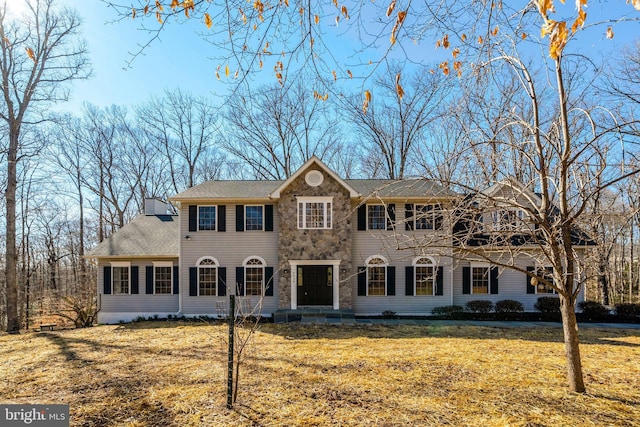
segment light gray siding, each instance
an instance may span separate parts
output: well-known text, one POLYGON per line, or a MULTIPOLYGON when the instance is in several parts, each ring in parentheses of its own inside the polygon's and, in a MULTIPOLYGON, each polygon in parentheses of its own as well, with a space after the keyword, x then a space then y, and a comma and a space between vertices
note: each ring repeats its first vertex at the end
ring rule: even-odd
POLYGON ((405 230, 404 221, 405 221, 404 204, 396 204, 396 230, 358 230, 357 214, 352 218, 353 254, 353 259, 352 263, 356 268, 365 266, 368 258, 374 255, 381 255, 389 262, 389 266, 395 266, 395 296, 358 296, 357 288, 358 278, 355 272, 352 280, 352 294, 354 311, 358 315, 381 315, 384 310, 392 311, 400 315, 430 315, 433 308, 451 304, 452 297, 451 290, 451 271, 452 261, 449 255, 449 249, 442 249, 443 232, 430 230, 405 230), (406 267, 411 265, 417 256, 428 256, 434 259, 436 267, 443 266, 443 296, 425 296, 405 295, 406 267))
MULTIPOLYGON (((278 295, 278 274, 277 270, 278 260, 278 238, 279 222, 277 216, 277 210, 274 206, 273 231, 236 231, 236 204, 226 204, 226 231, 189 231, 189 219, 188 204, 182 204, 180 215, 180 244, 181 248, 180 271, 180 291, 182 295, 183 303, 182 311, 185 316, 206 315, 214 317, 224 313, 218 313, 216 306, 228 307, 228 295, 236 292, 236 267, 241 267, 246 258, 253 256, 261 257, 266 263, 266 267, 274 267, 274 296, 265 296, 262 300, 262 315, 270 315, 277 309, 278 295), (210 296, 189 296, 189 268, 194 267, 200 258, 205 256, 212 257, 218 261, 220 267, 226 267, 227 295, 222 297, 210 296), (189 239, 184 238, 188 235, 189 239)), ((261 299, 257 297, 246 297, 250 302, 251 307, 256 307, 261 299)))
MULTIPOLYGON (((138 294, 131 294, 127 295, 119 294, 104 294, 104 276, 103 272, 105 266, 110 267, 112 261, 104 259, 100 259, 98 265, 98 275, 97 279, 99 298, 99 321, 102 323, 121 320, 127 321, 139 316, 148 316, 156 314, 164 316, 168 314, 176 314, 179 310, 179 295, 170 295, 164 294, 160 295, 146 294, 146 266, 153 266, 153 261, 168 261, 165 259, 134 259, 130 260, 130 266, 138 266, 138 281, 139 285, 138 294)), ((172 260, 174 267, 178 265, 178 258, 172 260)), ((130 279, 130 291, 131 289, 131 277, 130 279)))

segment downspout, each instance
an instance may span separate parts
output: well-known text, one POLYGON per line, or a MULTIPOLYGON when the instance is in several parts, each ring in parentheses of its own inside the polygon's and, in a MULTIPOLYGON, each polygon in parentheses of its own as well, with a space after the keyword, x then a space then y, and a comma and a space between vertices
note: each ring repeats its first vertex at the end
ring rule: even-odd
POLYGON ((183 310, 183 297, 181 276, 185 275, 184 274, 182 263, 182 242, 183 240, 181 230, 182 221, 181 208, 180 202, 171 202, 172 205, 176 207, 178 214, 178 237, 179 241, 178 264, 178 269, 179 275, 178 279, 179 285, 179 294, 178 292, 179 303, 178 312, 174 313, 176 317, 181 317, 183 310))

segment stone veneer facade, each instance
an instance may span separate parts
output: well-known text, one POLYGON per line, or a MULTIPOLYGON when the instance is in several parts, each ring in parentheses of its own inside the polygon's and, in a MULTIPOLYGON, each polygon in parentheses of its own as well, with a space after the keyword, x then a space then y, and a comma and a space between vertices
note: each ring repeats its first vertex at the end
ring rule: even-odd
POLYGON ((291 306, 291 274, 297 274, 290 267, 289 260, 341 260, 339 270, 335 271, 333 275, 339 274, 339 309, 352 309, 352 288, 350 278, 352 274, 351 256, 352 252, 352 230, 351 226, 352 210, 350 195, 343 185, 321 169, 312 165, 304 171, 281 192, 277 207, 279 218, 279 266, 281 273, 279 277, 279 308, 288 310, 291 306), (298 229, 297 220, 297 197, 332 197, 332 229, 298 229), (324 180, 319 186, 313 187, 306 183, 305 176, 310 170, 316 170, 322 173, 324 180))

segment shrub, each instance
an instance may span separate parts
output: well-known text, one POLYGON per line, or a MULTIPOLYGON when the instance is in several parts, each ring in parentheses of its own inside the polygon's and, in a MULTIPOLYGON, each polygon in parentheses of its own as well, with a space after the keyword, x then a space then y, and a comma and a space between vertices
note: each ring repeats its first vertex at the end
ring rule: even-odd
POLYGON ((618 316, 631 319, 636 317, 640 317, 640 304, 636 303, 621 303, 616 305, 615 306, 615 311, 618 316))
POLYGON ((382 312, 382 317, 386 319, 395 319, 397 316, 396 312, 390 310, 386 310, 382 312))
POLYGON ((484 300, 473 300, 467 302, 465 307, 467 311, 475 313, 481 313, 485 314, 493 311, 494 305, 492 301, 484 300))
POLYGON ((524 313, 524 307, 522 303, 518 301, 514 300, 502 300, 495 303, 494 309, 496 313, 524 313))
POLYGON ((540 297, 534 305, 534 308, 538 311, 544 314, 560 314, 560 302, 559 298, 555 297, 540 297))
POLYGON ((455 305, 452 305, 448 306, 436 307, 432 310, 432 314, 439 316, 451 316, 456 313, 460 313, 464 311, 464 308, 461 306, 455 305))
POLYGON ((590 319, 602 319, 607 317, 608 313, 608 309, 602 304, 598 302, 594 301, 582 301, 578 303, 578 308, 582 313, 586 317, 590 319))

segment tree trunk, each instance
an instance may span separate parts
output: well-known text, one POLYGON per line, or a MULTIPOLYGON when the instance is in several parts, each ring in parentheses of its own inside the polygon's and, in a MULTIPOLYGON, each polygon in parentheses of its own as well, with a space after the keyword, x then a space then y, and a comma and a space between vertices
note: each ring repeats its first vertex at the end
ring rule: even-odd
POLYGON ((607 259, 603 257, 599 257, 598 268, 598 273, 597 278, 598 288, 600 299, 603 305, 610 305, 609 296, 608 281, 607 268, 608 264, 607 259))
POLYGON ((578 330, 578 326, 574 306, 570 301, 561 294, 560 296, 561 306, 561 310, 567 367, 567 377, 569 385, 571 391, 583 394, 586 390, 584 383, 579 345, 578 330))
POLYGON ((7 332, 12 333, 19 333, 20 327, 18 312, 17 260, 16 237, 16 199, 17 177, 17 157, 19 129, 16 129, 16 125, 11 125, 9 135, 9 149, 7 155, 7 189, 5 197, 6 201, 6 269, 5 273, 6 279, 6 302, 7 324, 7 332))

